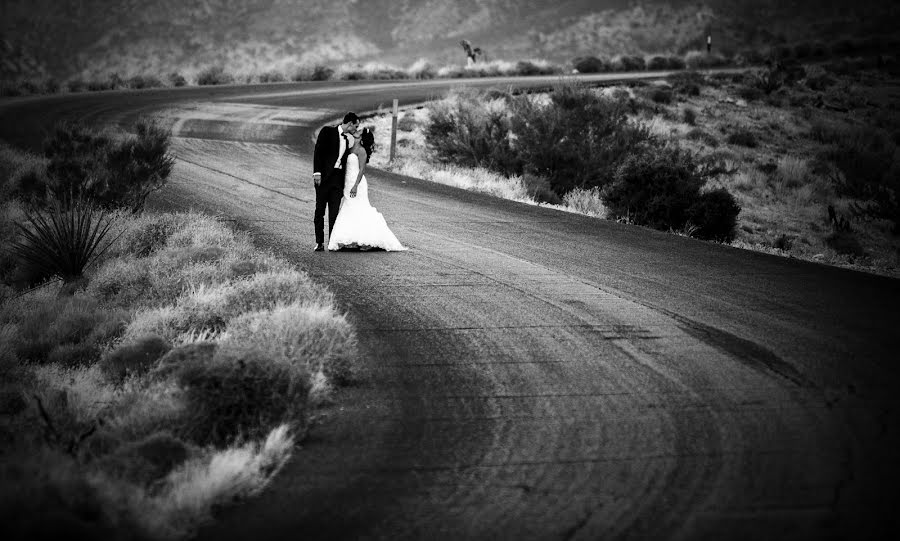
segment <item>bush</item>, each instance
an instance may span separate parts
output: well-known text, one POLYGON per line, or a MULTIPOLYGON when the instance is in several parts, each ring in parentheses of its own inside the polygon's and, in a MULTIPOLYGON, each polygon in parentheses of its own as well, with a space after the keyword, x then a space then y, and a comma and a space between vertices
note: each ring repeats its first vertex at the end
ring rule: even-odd
POLYGON ((164 187, 174 166, 175 159, 169 152, 171 133, 153 120, 141 119, 134 126, 136 133, 113 147, 107 158, 109 174, 106 180, 106 192, 100 200, 108 206, 125 206, 134 213, 143 211, 146 199, 151 193, 164 187))
POLYGON ((44 144, 44 154, 49 160, 47 172, 51 180, 50 186, 56 198, 62 198, 69 194, 87 198, 106 208, 127 207, 133 212, 142 211, 147 195, 164 186, 174 165, 174 159, 168 152, 170 141, 170 133, 151 120, 139 120, 134 126, 136 134, 117 141, 109 133, 99 132, 81 123, 60 123, 44 144))
POLYGON ((106 251, 112 242, 105 238, 112 224, 113 216, 94 209, 91 204, 80 199, 52 200, 47 212, 43 212, 33 208, 26 211, 26 225, 19 224, 22 240, 15 241, 12 246, 13 254, 38 272, 37 276, 42 279, 58 276, 68 283, 83 278, 84 270, 106 251))
POLYGON ((224 67, 220 66, 213 66, 201 71, 198 75, 198 85, 204 86, 211 85, 217 85, 230 84, 234 82, 234 79, 232 75, 226 73, 224 67))
POLYGON ((0 313, 0 323, 15 322, 18 326, 18 336, 13 344, 16 356, 23 361, 39 363, 52 362, 55 358, 65 365, 82 364, 82 360, 92 361, 99 357, 101 351, 110 341, 119 336, 124 328, 128 313, 118 310, 107 310, 94 300, 80 296, 75 296, 38 303, 30 306, 14 315, 0 313), (78 347, 78 355, 71 358, 64 353, 74 353, 73 347, 78 347))
POLYGON ((864 257, 866 253, 855 234, 850 231, 836 231, 825 237, 825 244, 834 250, 839 254, 848 255, 855 257, 864 257))
POLYGON ((308 374, 277 361, 270 356, 257 350, 237 351, 219 347, 210 363, 188 362, 177 367, 174 376, 184 389, 187 401, 186 416, 181 431, 186 438, 201 445, 228 445, 239 439, 265 437, 271 429, 283 423, 304 427, 307 401, 310 387, 308 374))
POLYGON ((559 85, 552 93, 550 104, 541 104, 526 96, 518 96, 510 102, 513 132, 516 136, 516 149, 521 157, 525 172, 536 177, 547 179, 555 193, 561 197, 575 187, 587 188, 602 186, 610 181, 617 166, 625 156, 652 142, 653 138, 645 127, 633 124, 628 119, 628 104, 624 101, 608 99, 597 94, 588 87, 572 83, 559 85), (584 129, 587 122, 591 129, 584 129))
MULTIPOLYGON (((611 217, 627 217, 636 224, 663 230, 682 230, 692 215, 692 205, 697 216, 701 217, 701 207, 705 212, 706 206, 695 206, 700 199, 700 189, 711 174, 709 170, 698 164, 696 156, 688 151, 672 145, 648 152, 628 155, 618 168, 613 181, 602 189, 601 195, 611 217)), ((717 200, 698 204, 712 206, 717 200)), ((710 220, 718 214, 709 209, 710 220)))
POLYGON ((154 76, 139 75, 131 78, 127 81, 127 87, 132 89, 159 88, 164 86, 161 80, 154 76))
POLYGON ((287 79, 284 74, 278 71, 273 70, 271 71, 265 72, 259 75, 259 83, 270 83, 285 82, 287 79))
POLYGON ((686 124, 691 125, 696 125, 697 114, 696 110, 690 107, 685 107, 683 110, 683 119, 686 124))
POLYGON ((611 65, 612 70, 617 71, 643 71, 646 67, 646 63, 643 57, 634 55, 619 55, 613 58, 611 65))
POLYGON ((132 254, 138 257, 146 257, 164 247, 169 237, 177 231, 185 227, 188 222, 188 216, 184 214, 166 213, 145 214, 133 222, 123 233, 113 249, 125 254, 132 254))
POLYGON ((181 87, 187 85, 187 81, 184 76, 177 72, 173 72, 168 75, 168 80, 171 85, 175 87, 181 87))
POLYGON ((65 87, 68 91, 73 93, 82 92, 87 89, 87 84, 84 80, 80 79, 71 79, 65 83, 65 87))
POLYGON ((425 127, 426 144, 433 150, 440 161, 470 167, 482 167, 506 174, 517 174, 522 168, 517 154, 512 147, 510 135, 510 121, 505 110, 494 101, 488 100, 483 92, 473 92, 461 95, 453 102, 440 104, 432 110, 429 122, 425 127))
POLYGON ((726 141, 728 143, 734 145, 742 146, 750 148, 754 148, 758 146, 758 143, 755 135, 750 131, 746 129, 740 129, 732 133, 727 136, 726 141))
POLYGON ((158 336, 150 335, 141 337, 130 343, 121 345, 101 359, 100 367, 107 378, 116 383, 120 383, 130 375, 141 375, 148 372, 152 366, 172 348, 167 341, 158 336))
POLYGON ((689 140, 699 141, 712 148, 717 148, 720 143, 716 137, 699 128, 694 128, 687 133, 686 136, 689 140))
POLYGON ((513 73, 524 76, 541 75, 550 75, 556 73, 559 71, 556 67, 546 64, 537 63, 530 61, 518 61, 513 73))
POLYGON ((672 91, 666 88, 661 88, 657 87, 650 90, 650 99, 654 102, 659 104, 668 105, 672 103, 673 99, 672 91))
POLYGON ((734 239, 737 217, 741 209, 732 195, 723 188, 719 188, 702 194, 687 210, 688 222, 697 227, 695 234, 698 238, 723 242, 730 242, 734 239))
POLYGON ((335 383, 351 383, 355 378, 356 334, 344 316, 335 315, 328 306, 303 303, 296 303, 291 305, 277 307, 271 311, 247 312, 228 322, 225 344, 243 348, 250 347, 264 352, 295 370, 311 376, 321 372, 335 383))
POLYGON ((587 57, 582 57, 576 58, 573 62, 574 69, 581 73, 601 73, 610 71, 610 67, 609 62, 594 56, 589 56, 587 57))
POLYGON ((666 78, 676 93, 692 96, 699 96, 701 87, 706 84, 706 80, 703 75, 695 71, 689 71, 670 75, 666 78))
POLYGON ((765 96, 764 92, 755 86, 742 85, 737 88, 736 93, 739 97, 749 102, 754 101, 761 100, 765 96))
POLYGON ((691 70, 702 69, 708 69, 725 66, 727 64, 727 60, 721 54, 715 53, 709 53, 698 51, 690 51, 684 56, 684 61, 687 68, 691 70))

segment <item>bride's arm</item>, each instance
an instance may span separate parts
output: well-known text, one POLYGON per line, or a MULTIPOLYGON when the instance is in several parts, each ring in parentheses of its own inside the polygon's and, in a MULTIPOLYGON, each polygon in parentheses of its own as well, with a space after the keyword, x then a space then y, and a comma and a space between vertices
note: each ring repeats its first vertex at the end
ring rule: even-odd
POLYGON ((359 165, 359 169, 355 183, 350 192, 351 197, 356 195, 358 186, 364 174, 365 169, 367 164, 367 157, 363 156, 367 153, 363 150, 356 153, 358 160, 359 165))

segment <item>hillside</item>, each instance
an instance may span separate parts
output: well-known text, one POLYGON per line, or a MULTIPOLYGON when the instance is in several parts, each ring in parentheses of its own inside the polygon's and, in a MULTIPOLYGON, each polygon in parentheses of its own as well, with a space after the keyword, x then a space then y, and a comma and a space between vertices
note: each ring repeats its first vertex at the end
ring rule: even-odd
POLYGON ((217 63, 235 72, 291 71, 305 64, 380 61, 402 66, 423 58, 438 64, 465 60, 458 42, 466 38, 487 51, 489 58, 517 59, 540 58, 562 63, 580 55, 676 52, 702 47, 708 31, 712 33, 717 49, 733 51, 801 40, 834 40, 844 36, 865 36, 897 31, 888 25, 900 17, 900 9, 890 0, 861 3, 848 0, 782 2, 774 0, 629 1, 625 0, 563 0, 551 3, 537 0, 374 0, 163 0, 152 1, 122 0, 113 4, 104 0, 10 0, 0 3, 0 77, 9 78, 50 75, 60 78, 144 74, 164 74, 174 70, 190 73, 217 63))

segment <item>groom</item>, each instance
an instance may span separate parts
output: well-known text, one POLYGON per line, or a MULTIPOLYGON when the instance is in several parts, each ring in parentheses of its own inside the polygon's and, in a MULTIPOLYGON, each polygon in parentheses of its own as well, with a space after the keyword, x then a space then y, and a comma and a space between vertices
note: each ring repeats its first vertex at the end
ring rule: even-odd
POLYGON ((343 165, 341 159, 348 146, 347 134, 354 135, 359 127, 360 121, 356 113, 350 112, 344 116, 342 124, 335 126, 326 126, 321 129, 317 137, 314 153, 314 167, 313 180, 316 192, 316 203, 314 217, 314 223, 316 244, 315 251, 324 251, 324 219, 326 207, 328 207, 329 223, 329 236, 334 226, 341 203, 344 181, 343 165))

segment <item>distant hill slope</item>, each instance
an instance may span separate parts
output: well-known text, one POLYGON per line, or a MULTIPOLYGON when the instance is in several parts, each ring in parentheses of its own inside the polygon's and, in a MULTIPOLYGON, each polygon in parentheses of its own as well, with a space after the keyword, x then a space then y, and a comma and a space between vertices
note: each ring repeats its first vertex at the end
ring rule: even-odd
POLYGON ((0 3, 0 76, 7 78, 48 74, 60 78, 101 75, 164 74, 174 70, 190 72, 218 63, 233 71, 292 70, 301 65, 380 60, 404 66, 422 57, 439 64, 465 60, 458 42, 465 38, 488 51, 489 57, 515 60, 539 57, 559 63, 586 54, 678 52, 702 47, 707 32, 713 32, 715 47, 733 50, 795 40, 835 39, 841 36, 893 32, 900 10, 893 0, 856 1, 848 0, 705 0, 695 1, 561 0, 554 2, 531 0, 245 0, 6 0, 0 3))

